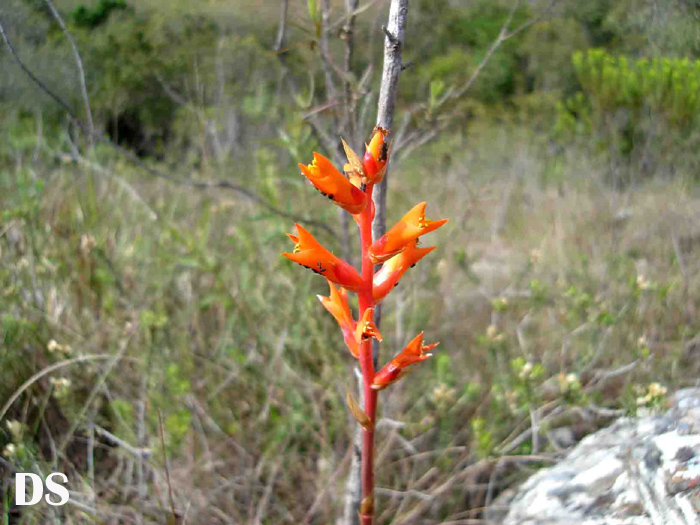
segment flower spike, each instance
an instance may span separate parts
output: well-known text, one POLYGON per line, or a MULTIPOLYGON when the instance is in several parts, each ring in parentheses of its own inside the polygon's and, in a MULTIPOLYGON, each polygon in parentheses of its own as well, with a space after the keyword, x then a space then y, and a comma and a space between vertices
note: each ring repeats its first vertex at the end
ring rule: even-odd
POLYGON ((386 261, 401 251, 412 241, 425 234, 435 230, 445 224, 450 219, 445 219, 433 221, 425 219, 425 215, 426 201, 418 204, 412 209, 397 223, 380 238, 371 245, 369 252, 370 258, 375 265, 386 261))
POLYGON ((421 332, 396 356, 388 363, 375 375, 371 388, 375 390, 381 390, 400 379, 404 375, 410 371, 409 367, 432 356, 432 354, 424 353, 436 347, 440 343, 435 343, 427 345, 423 345, 423 332, 421 332))
POLYGON ((362 278, 350 264, 334 255, 325 248, 307 231, 301 225, 296 224, 298 237, 290 234, 286 234, 295 244, 293 253, 283 253, 282 255, 295 262, 304 266, 325 277, 330 281, 353 291, 359 290, 363 283, 362 278))
POLYGON ((318 294, 317 297, 323 306, 331 313, 338 323, 341 329, 346 345, 354 357, 359 358, 359 347, 355 333, 355 329, 357 324, 354 320, 348 303, 347 292, 342 286, 339 291, 332 282, 328 281, 330 289, 330 297, 324 297, 318 294))
POLYGON ((374 312, 374 308, 367 308, 364 313, 362 319, 357 324, 355 332, 355 337, 358 344, 372 337, 376 338, 381 343, 383 340, 382 336, 377 326, 372 320, 374 312))
POLYGON ((421 259, 436 248, 435 246, 420 248, 417 247, 418 241, 417 239, 410 242, 402 251, 385 262, 380 270, 374 274, 373 283, 373 297, 375 304, 379 304, 384 298, 398 283, 408 269, 412 267, 421 259))
POLYGON ((298 164, 302 172, 314 186, 319 191, 330 199, 336 204, 352 214, 359 214, 364 210, 367 204, 366 194, 350 182, 332 163, 329 159, 318 153, 314 152, 314 159, 312 163, 308 165, 298 164))
POLYGON ((385 175, 390 153, 390 146, 385 140, 389 133, 386 129, 378 126, 374 129, 370 142, 366 147, 366 151, 363 160, 363 166, 365 175, 370 182, 377 183, 381 182, 385 175))

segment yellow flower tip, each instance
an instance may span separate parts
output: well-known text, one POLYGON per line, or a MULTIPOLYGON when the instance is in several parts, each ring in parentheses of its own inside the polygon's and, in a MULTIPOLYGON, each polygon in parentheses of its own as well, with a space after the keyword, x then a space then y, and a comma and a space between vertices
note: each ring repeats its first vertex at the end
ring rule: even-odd
POLYGON ((372 320, 374 312, 374 308, 367 308, 364 313, 361 320, 357 324, 355 333, 356 341, 360 343, 372 337, 376 338, 381 343, 383 340, 382 336, 376 324, 372 320))
POLYGON ((373 135, 367 148, 371 153, 375 160, 380 162, 387 160, 387 144, 385 140, 389 133, 389 131, 379 126, 374 129, 373 135))
POLYGON ((364 172, 369 181, 375 183, 381 182, 385 174, 388 161, 390 154, 390 146, 386 139, 389 133, 386 129, 380 127, 376 127, 370 140, 370 143, 365 145, 366 151, 363 160, 363 164, 364 172))

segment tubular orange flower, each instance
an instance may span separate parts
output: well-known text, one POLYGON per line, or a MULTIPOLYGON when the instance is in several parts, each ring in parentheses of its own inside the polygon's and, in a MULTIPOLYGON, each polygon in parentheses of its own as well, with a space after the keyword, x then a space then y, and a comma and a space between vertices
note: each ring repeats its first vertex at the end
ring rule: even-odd
POLYGON ((353 291, 359 290, 363 283, 362 278, 354 268, 344 260, 338 258, 321 245, 313 236, 300 225, 296 224, 298 237, 290 234, 286 234, 295 244, 293 253, 283 253, 282 255, 295 262, 304 266, 325 277, 330 281, 353 291))
POLYGON ((404 375, 410 371, 410 366, 427 359, 433 355, 426 352, 436 347, 440 343, 435 343, 428 345, 423 345, 423 332, 421 332, 396 356, 388 363, 375 375, 371 388, 375 390, 381 390, 400 379, 404 375))
POLYGON ((388 131, 381 127, 377 126, 374 130, 370 142, 366 147, 366 151, 363 160, 363 166, 365 175, 370 182, 379 183, 384 177, 390 153, 389 149, 389 145, 385 140, 389 133, 388 131))
POLYGON ((364 313, 362 318, 356 327, 355 334, 355 338, 358 344, 372 337, 376 338, 380 342, 384 341, 376 324, 372 321, 374 310, 374 308, 367 308, 364 313))
POLYGON ((435 249, 435 246, 421 248, 417 248, 418 240, 416 239, 408 243, 404 250, 394 256, 385 262, 380 270, 374 274, 373 281, 373 297, 375 304, 379 304, 384 298, 399 281, 409 268, 413 267, 419 260, 435 249))
POLYGON ((425 219, 425 215, 426 201, 418 204, 411 210, 397 223, 380 238, 371 245, 369 252, 370 258, 375 265, 386 261, 404 249, 406 245, 420 236, 435 230, 450 220, 446 219, 431 221, 425 219))
POLYGON ((352 214, 358 214, 362 212, 367 204, 367 199, 365 193, 349 181, 332 163, 329 159, 318 153, 314 152, 314 159, 312 163, 308 165, 298 164, 302 172, 314 186, 319 191, 330 199, 336 204, 352 214))
POLYGON ((354 357, 359 358, 359 347, 355 333, 355 329, 357 324, 354 320, 348 303, 347 292, 342 286, 339 291, 332 282, 328 281, 330 289, 330 297, 324 297, 318 294, 317 297, 323 306, 331 313, 338 323, 341 329, 346 345, 354 357))

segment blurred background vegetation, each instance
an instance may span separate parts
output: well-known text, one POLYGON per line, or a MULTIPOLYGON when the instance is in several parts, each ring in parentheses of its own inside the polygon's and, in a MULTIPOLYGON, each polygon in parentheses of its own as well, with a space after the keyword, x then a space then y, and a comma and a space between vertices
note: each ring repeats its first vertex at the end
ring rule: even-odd
MULTIPOLYGON (((289 1, 284 47, 276 49, 281 2, 242 0, 55 0, 81 57, 95 130, 134 155, 135 163, 105 141, 93 140, 21 70, 7 46, 0 46, 0 401, 0 470, 3 476, 2 523, 333 523, 341 515, 354 423, 344 404, 345 390, 354 388, 353 363, 332 320, 314 298, 327 292, 326 282, 280 258, 296 216, 338 254, 345 250, 338 213, 304 183, 297 166, 317 150, 330 156, 311 121, 330 129, 343 110, 330 99, 318 46, 323 25, 319 2, 289 1), (10 480, 13 470, 67 473, 73 502, 64 507, 13 508, 10 480)), ((427 199, 429 218, 451 217, 451 222, 427 241, 439 248, 409 274, 384 305, 382 363, 424 328, 427 341, 442 341, 433 359, 380 397, 377 467, 377 523, 462 523, 479 518, 500 492, 616 416, 664 408, 666 390, 696 384, 699 370, 700 220, 700 4, 695 0, 531 1, 515 7, 510 0, 412 0, 408 28, 396 121, 403 128, 390 174, 389 224, 414 204, 427 199), (517 32, 490 53, 506 22, 517 32), (461 92, 486 56, 489 60, 468 90, 461 92)), ((70 43, 45 0, 2 0, 0 20, 20 59, 85 122, 87 113, 70 43)), ((358 150, 374 120, 388 2, 378 0, 357 15, 352 75, 336 78, 350 84, 364 118, 347 138, 358 150)), ((333 0, 329 43, 332 56, 342 57, 344 5, 333 0)))

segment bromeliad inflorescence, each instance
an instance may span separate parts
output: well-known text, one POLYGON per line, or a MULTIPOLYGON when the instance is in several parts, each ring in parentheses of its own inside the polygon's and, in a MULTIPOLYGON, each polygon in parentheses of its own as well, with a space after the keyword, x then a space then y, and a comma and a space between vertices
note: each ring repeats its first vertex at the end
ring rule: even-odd
POLYGON ((448 219, 432 221, 425 218, 426 202, 419 203, 380 238, 373 242, 372 230, 375 208, 373 198, 373 187, 384 179, 391 152, 387 129, 376 127, 362 159, 342 140, 348 162, 344 165, 342 174, 326 157, 315 152, 313 162, 308 165, 299 164, 302 172, 317 190, 337 205, 352 214, 360 232, 362 270, 358 272, 352 265, 334 255, 320 244, 309 232, 297 223, 297 235, 287 234, 294 243, 293 253, 282 253, 285 257, 308 268, 327 279, 330 289, 329 297, 318 296, 319 300, 338 322, 346 345, 353 356, 359 359, 363 377, 365 404, 363 411, 349 395, 350 410, 363 427, 362 472, 362 501, 359 511, 363 525, 371 524, 373 517, 373 447, 377 392, 397 381, 409 371, 411 366, 429 358, 428 352, 439 343, 424 345, 422 332, 380 370, 375 373, 372 357, 371 338, 382 341, 382 336, 373 320, 375 306, 381 302, 411 267, 433 250, 434 246, 423 248, 418 247, 419 237, 442 226, 448 219), (354 319, 348 300, 348 290, 358 295, 359 310, 358 321, 354 319), (382 268, 375 272, 374 266, 382 263, 382 268))

